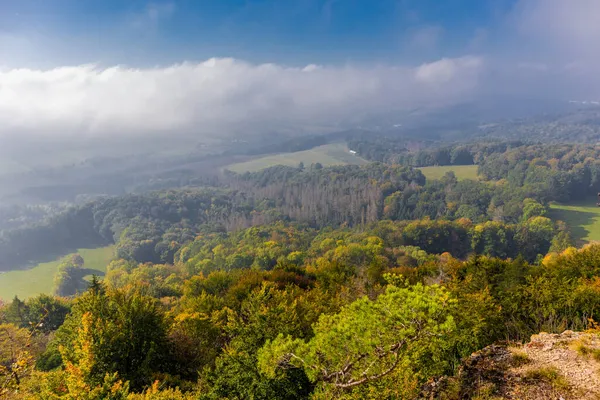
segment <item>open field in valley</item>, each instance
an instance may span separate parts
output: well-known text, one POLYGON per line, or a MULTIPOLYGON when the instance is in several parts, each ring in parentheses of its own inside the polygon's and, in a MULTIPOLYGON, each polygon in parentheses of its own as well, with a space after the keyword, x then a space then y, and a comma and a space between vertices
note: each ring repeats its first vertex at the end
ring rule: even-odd
MULTIPOLYGON (((54 286, 53 282, 54 276, 60 261, 58 259, 51 262, 41 263, 30 269, 7 271, 9 272, 0 272, 0 300, 9 301, 16 295, 22 300, 43 293, 51 294, 54 286)), ((83 256, 85 269, 97 271, 96 275, 100 276, 104 275, 107 266, 114 257, 115 246, 107 246, 107 247, 92 249, 80 249, 76 252, 83 256)))
POLYGON ((550 217, 556 220, 561 220, 567 223, 571 231, 573 238, 579 246, 592 241, 600 241, 600 207, 596 206, 595 197, 588 200, 569 204, 561 204, 555 203, 551 204, 550 217))
POLYGON ((358 165, 367 163, 369 162, 356 155, 351 154, 346 144, 340 143, 334 143, 321 146, 308 150, 291 153, 283 153, 265 156, 244 162, 229 165, 224 168, 239 173, 254 172, 277 165, 283 165, 295 167, 301 162, 307 167, 315 163, 321 163, 324 167, 338 165, 356 164, 358 165))

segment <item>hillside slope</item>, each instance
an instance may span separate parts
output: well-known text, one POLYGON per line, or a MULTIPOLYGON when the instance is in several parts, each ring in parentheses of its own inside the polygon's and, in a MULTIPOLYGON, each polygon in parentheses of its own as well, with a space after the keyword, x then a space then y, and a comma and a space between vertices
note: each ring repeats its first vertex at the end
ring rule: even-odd
POLYGON ((522 345, 493 345, 473 354, 462 364, 456 377, 440 379, 425 386, 421 399, 516 399, 531 400, 554 399, 600 399, 600 336, 596 333, 582 333, 566 331, 561 334, 552 334, 542 333, 532 336, 530 343, 522 345))

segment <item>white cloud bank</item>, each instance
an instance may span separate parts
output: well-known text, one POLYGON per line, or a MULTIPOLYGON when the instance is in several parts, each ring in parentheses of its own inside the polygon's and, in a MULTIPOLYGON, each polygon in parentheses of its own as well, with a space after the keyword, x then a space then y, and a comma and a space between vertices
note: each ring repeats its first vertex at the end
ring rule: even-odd
MULTIPOLYGON (((211 59, 201 63, 185 63, 163 68, 138 69, 123 67, 102 68, 86 65, 43 70, 19 69, 0 69, 0 140, 10 135, 122 135, 152 132, 211 133, 245 132, 263 128, 269 130, 284 126, 320 126, 351 121, 372 112, 429 106, 440 106, 471 100, 483 95, 507 94, 532 98, 546 96, 565 100, 573 98, 596 100, 600 99, 600 53, 597 49, 600 38, 600 0, 519 0, 496 32, 480 28, 469 47, 485 52, 481 55, 444 59, 414 67, 400 66, 323 66, 311 64, 304 67, 292 68, 275 64, 253 64, 233 59, 211 59)), ((419 45, 435 44, 444 30, 425 27, 416 38, 419 45)), ((172 8, 159 9, 149 8, 145 18, 152 22, 173 12, 172 8)), ((0 36, 0 59, 7 44, 22 48, 28 43, 16 43, 14 36, 0 36)))
POLYGON ((483 63, 479 57, 446 59, 412 68, 386 66, 374 67, 334 67, 310 65, 303 68, 291 68, 273 64, 255 65, 232 59, 211 59, 198 64, 186 63, 163 68, 137 69, 123 67, 99 68, 92 66, 65 67, 48 70, 15 69, 0 71, 0 135, 12 132, 87 134, 114 134, 141 133, 153 131, 218 132, 234 127, 306 124, 329 124, 386 108, 411 107, 427 104, 443 105, 468 97, 477 86, 483 63))

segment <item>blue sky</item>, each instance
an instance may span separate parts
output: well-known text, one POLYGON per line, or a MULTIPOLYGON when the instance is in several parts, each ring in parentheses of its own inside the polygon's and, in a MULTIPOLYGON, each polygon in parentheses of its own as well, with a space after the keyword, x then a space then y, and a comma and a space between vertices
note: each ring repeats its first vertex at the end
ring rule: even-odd
POLYGON ((154 0, 0 0, 0 140, 7 135, 143 134, 149 131, 219 135, 226 132, 297 130, 314 132, 360 122, 361 118, 376 113, 463 104, 500 95, 508 98, 600 101, 600 23, 600 0, 154 0))
POLYGON ((514 5, 514 0, 195 0, 20 0, 16 1, 2 0, 0 4, 0 34, 20 40, 26 44, 6 55, 0 64, 50 65, 64 63, 124 63, 140 66, 219 57, 234 57, 256 62, 277 62, 293 64, 354 62, 420 62, 485 50, 485 45, 492 43, 501 22, 514 5))

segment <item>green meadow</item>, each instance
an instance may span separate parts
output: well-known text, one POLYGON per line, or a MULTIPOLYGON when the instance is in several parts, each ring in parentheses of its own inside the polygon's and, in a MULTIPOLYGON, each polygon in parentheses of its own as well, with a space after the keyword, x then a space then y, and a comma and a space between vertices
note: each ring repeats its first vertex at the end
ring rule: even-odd
POLYGON ((550 207, 550 218, 557 220, 561 220, 567 223, 574 239, 578 245, 580 245, 594 241, 600 241, 600 207, 596 207, 596 198, 591 198, 586 201, 563 204, 553 203, 550 207))
MULTIPOLYGON (((0 299, 6 301, 10 300, 16 295, 21 299, 32 297, 42 293, 51 294, 53 290, 54 286, 53 282, 55 273, 60 262, 58 258, 56 261, 41 263, 28 269, 0 272, 0 299)), ((77 252, 84 258, 84 269, 96 271, 93 273, 102 276, 106 271, 106 267, 114 257, 115 246, 109 246, 107 247, 92 249, 79 249, 77 252)))
POLYGON ((283 153, 265 156, 244 162, 229 165, 224 168, 239 173, 259 171, 263 169, 277 165, 282 165, 296 167, 301 161, 307 168, 312 164, 320 163, 325 167, 334 165, 365 164, 369 162, 358 156, 351 154, 347 146, 342 143, 333 143, 327 145, 319 146, 309 150, 290 153, 283 153))

